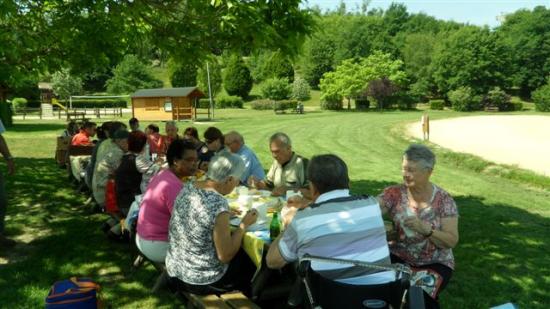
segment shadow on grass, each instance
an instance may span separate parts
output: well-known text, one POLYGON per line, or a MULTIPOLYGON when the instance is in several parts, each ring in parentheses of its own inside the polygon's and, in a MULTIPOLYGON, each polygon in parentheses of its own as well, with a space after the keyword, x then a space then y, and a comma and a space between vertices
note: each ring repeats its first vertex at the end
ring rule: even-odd
POLYGON ((517 303, 520 308, 546 308, 550 301, 550 294, 547 289, 550 278, 550 268, 547 255, 550 250, 550 219, 507 204, 487 204, 481 196, 459 196, 454 198, 459 207, 460 217, 459 223, 460 241, 454 252, 457 267, 449 287, 442 295, 443 303, 446 293, 453 295, 454 302, 447 307, 456 308, 486 308, 511 301, 517 303))
POLYGON ((66 172, 58 168, 52 159, 40 159, 18 158, 18 170, 16 176, 8 178, 7 183, 9 198, 7 225, 7 233, 18 241, 18 245, 10 251, 0 251, 0 259, 8 263, 0 266, 0 307, 7 305, 11 308, 35 308, 43 306, 48 290, 55 281, 75 276, 86 276, 94 279, 102 286, 107 303, 115 309, 125 305, 145 303, 147 307, 155 308, 160 306, 173 307, 178 301, 168 292, 162 292, 158 295, 151 295, 149 291, 158 275, 152 266, 143 267, 133 274, 129 273, 135 252, 131 245, 110 242, 99 228, 106 218, 103 214, 89 214, 82 206, 86 197, 75 191, 68 181, 66 172))
POLYGON ((66 127, 66 125, 59 123, 55 123, 47 122, 43 123, 35 122, 31 123, 19 122, 16 121, 13 126, 9 128, 9 132, 28 132, 51 131, 63 131, 66 127))
POLYGON ((381 180, 383 181, 367 180, 356 180, 350 182, 350 190, 352 194, 367 194, 375 197, 382 193, 385 188, 392 185, 394 185, 397 183, 381 180))

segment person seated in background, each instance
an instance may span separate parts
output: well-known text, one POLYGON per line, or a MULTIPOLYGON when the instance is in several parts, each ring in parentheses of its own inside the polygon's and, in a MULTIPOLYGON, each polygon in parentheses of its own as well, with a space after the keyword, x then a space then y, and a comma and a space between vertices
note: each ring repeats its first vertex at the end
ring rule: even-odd
POLYGON ((187 291, 194 294, 210 294, 231 291, 237 289, 246 291, 256 267, 241 247, 246 228, 255 222, 257 218, 256 210, 249 211, 242 219, 238 228, 232 231, 229 227, 231 214, 228 203, 224 196, 229 193, 239 184, 239 180, 244 169, 242 158, 228 152, 222 152, 212 158, 209 164, 206 181, 187 183, 176 198, 173 215, 170 221, 169 234, 169 246, 166 258, 166 268, 172 283, 178 290, 187 291))
POLYGON ((194 127, 190 127, 186 128, 183 135, 183 139, 188 140, 194 144, 196 148, 199 155, 199 160, 201 160, 202 159, 200 157, 202 153, 207 153, 208 149, 205 143, 200 140, 199 137, 197 129, 194 127))
POLYGON ((163 147, 164 147, 163 151, 165 154, 170 144, 175 140, 180 139, 180 137, 178 134, 178 130, 179 130, 175 121, 167 121, 165 125, 165 131, 166 135, 162 136, 163 142, 163 147))
MULTIPOLYGON (((329 154, 314 156, 311 160, 308 170, 309 184, 314 203, 307 206, 307 201, 300 198, 289 199, 289 204, 301 209, 294 214, 294 217, 281 235, 274 240, 269 249, 266 261, 269 268, 279 269, 289 263, 297 261, 306 254, 330 258, 352 259, 371 263, 390 264, 389 248, 387 243, 385 229, 380 208, 377 199, 369 196, 350 196, 349 191, 349 182, 348 169, 344 161, 335 155, 329 154)), ((311 262, 312 269, 326 278, 348 284, 362 285, 387 283, 395 280, 395 273, 391 271, 382 271, 340 264, 315 262, 311 262)))
POLYGON ((199 168, 204 171, 206 171, 208 167, 208 164, 212 157, 218 153, 223 152, 221 151, 226 151, 225 146, 223 133, 216 127, 210 127, 203 133, 205 144, 207 147, 208 151, 204 153, 204 154, 200 156, 199 168))
POLYGON ((89 189, 92 189, 92 180, 97 158, 98 151, 101 145, 109 136, 109 131, 113 123, 109 121, 104 123, 99 127, 98 127, 96 131, 96 135, 98 139, 93 149, 89 164, 86 167, 85 178, 85 182, 89 189))
POLYGON ((119 166, 123 156, 128 150, 128 139, 129 133, 124 127, 115 132, 111 138, 103 143, 106 145, 103 151, 101 158, 98 156, 92 180, 92 190, 94 198, 99 206, 104 207, 105 201, 106 188, 108 180, 113 178, 116 170, 119 166))
POLYGON ((139 127, 139 120, 136 118, 134 117, 129 120, 129 122, 130 132, 141 131, 139 127))
POLYGON ((168 245, 168 227, 176 197, 181 190, 183 185, 181 179, 186 176, 191 176, 195 174, 197 167, 197 154, 193 145, 186 141, 180 140, 176 140, 169 146, 167 154, 167 160, 169 168, 160 172, 151 179, 144 194, 139 213, 137 226, 136 245, 147 258, 155 262, 165 263, 164 262, 168 245))
POLYGON ((256 179, 265 179, 265 174, 263 168, 255 153, 251 149, 245 145, 244 139, 241 134, 235 131, 231 131, 224 136, 224 141, 226 146, 231 152, 240 156, 245 164, 245 168, 240 180, 242 184, 247 184, 247 180, 252 176, 256 179))
POLYGON ((402 170, 403 184, 387 187, 379 197, 379 202, 383 213, 389 214, 397 230, 398 237, 390 246, 392 262, 407 264, 419 270, 424 270, 439 277, 436 283, 435 295, 424 294, 426 308, 439 308, 438 296, 448 283, 452 276, 455 262, 452 250, 459 241, 458 222, 458 211, 455 202, 449 193, 429 181, 435 165, 436 158, 434 154, 427 146, 412 143, 404 153, 402 160, 402 170))
POLYGON ((72 146, 92 146, 93 144, 91 138, 91 137, 95 136, 96 130, 96 123, 92 122, 85 122, 81 128, 79 133, 73 136, 71 143, 72 146))
POLYGON ((307 164, 307 160, 295 153, 292 149, 292 144, 290 138, 284 133, 279 132, 272 135, 269 143, 271 152, 274 160, 270 169, 266 177, 262 180, 252 176, 248 180, 249 185, 261 189, 268 189, 272 190, 272 194, 276 196, 284 195, 287 190, 300 190, 304 196, 309 197, 309 190, 306 188, 308 184, 306 172, 307 164))
POLYGON ((122 212, 124 216, 128 213, 128 210, 135 199, 135 196, 141 194, 140 186, 142 179, 142 175, 136 165, 136 157, 142 152, 147 141, 146 135, 140 131, 129 132, 128 141, 128 152, 124 154, 118 167, 115 173, 115 185, 117 206, 122 212))
POLYGON ((154 161, 159 154, 160 156, 163 152, 162 138, 159 132, 160 131, 158 126, 154 124, 150 124, 146 129, 145 132, 147 136, 148 139, 149 153, 152 157, 154 161))
POLYGON ((72 137, 79 132, 79 128, 77 123, 73 120, 71 120, 67 125, 66 129, 64 131, 61 136, 66 137, 72 137))

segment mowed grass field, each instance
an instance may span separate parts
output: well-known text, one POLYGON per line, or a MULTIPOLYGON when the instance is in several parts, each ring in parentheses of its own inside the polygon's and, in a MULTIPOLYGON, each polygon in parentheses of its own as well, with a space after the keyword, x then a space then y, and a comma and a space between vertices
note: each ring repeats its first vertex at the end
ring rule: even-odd
MULTIPOLYGON (((157 275, 151 265, 130 273, 133 252, 128 246, 109 242, 99 229, 104 217, 100 214, 89 215, 81 206, 85 199, 68 184, 66 173, 55 166, 53 158, 56 137, 63 129, 65 123, 56 121, 16 121, 16 125, 5 134, 18 166, 17 175, 8 179, 9 206, 6 231, 21 243, 13 250, 0 253, 0 308, 40 308, 52 282, 75 275, 92 277, 102 285, 106 302, 113 308, 169 308, 181 306, 168 291, 152 296, 149 292, 157 275)), ((459 208, 460 242, 454 251, 457 267, 450 284, 440 297, 444 308, 486 308, 511 301, 523 308, 547 308, 550 304, 550 266, 548 262, 550 245, 550 179, 513 169, 505 173, 495 173, 495 166, 472 156, 451 153, 433 146, 438 158, 432 181, 451 193, 459 208)), ((401 154, 410 142, 403 134, 404 125, 420 119, 421 112, 312 112, 302 115, 274 115, 272 111, 245 110, 216 111, 216 122, 194 123, 201 133, 212 124, 225 131, 236 129, 244 135, 246 144, 256 151, 265 169, 270 166, 271 159, 268 147, 268 137, 276 131, 286 132, 292 138, 294 151, 309 158, 316 154, 333 153, 342 157, 348 165, 354 194, 379 194, 385 186, 401 182, 401 154)), ((444 112, 431 112, 432 119, 462 116, 467 114, 444 112)), ((180 130, 191 124, 180 123, 180 130)))

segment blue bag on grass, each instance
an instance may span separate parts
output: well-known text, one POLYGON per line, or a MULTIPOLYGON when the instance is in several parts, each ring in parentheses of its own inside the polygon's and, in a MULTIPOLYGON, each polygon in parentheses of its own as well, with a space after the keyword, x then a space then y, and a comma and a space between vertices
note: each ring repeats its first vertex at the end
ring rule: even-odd
POLYGON ((54 283, 46 299, 46 309, 93 309, 102 308, 99 297, 100 285, 88 278, 82 278, 72 277, 72 278, 54 283))

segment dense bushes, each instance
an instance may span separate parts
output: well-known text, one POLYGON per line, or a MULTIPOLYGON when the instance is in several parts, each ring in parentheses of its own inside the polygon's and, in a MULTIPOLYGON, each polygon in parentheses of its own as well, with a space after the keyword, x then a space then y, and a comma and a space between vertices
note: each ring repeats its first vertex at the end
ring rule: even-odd
POLYGON ((369 102, 368 98, 364 97, 365 98, 359 98, 355 99, 355 105, 356 109, 363 110, 364 110, 368 109, 370 105, 370 100, 369 102))
MULTIPOLYGON (((72 99, 72 107, 75 108, 119 108, 117 107, 126 108, 127 106, 127 101, 122 99, 98 99, 92 100, 88 99, 86 100, 76 99, 72 99)), ((59 103, 63 105, 69 109, 70 104, 69 100, 60 100, 59 103)))
POLYGON ((474 111, 480 109, 480 104, 481 98, 474 94, 473 90, 469 87, 459 87, 457 90, 449 91, 448 96, 450 102, 453 110, 458 111, 474 111))
POLYGON ((27 106, 27 99, 23 98, 15 98, 13 99, 12 100, 12 104, 14 111, 14 112, 18 112, 18 111, 26 108, 27 106))
POLYGON ((296 78, 293 83, 292 86, 292 92, 291 97, 296 100, 301 101, 305 101, 310 99, 311 98, 310 91, 310 87, 308 83, 305 79, 301 78, 296 78))
POLYGON ((288 79, 284 78, 272 78, 268 79, 260 85, 260 90, 262 97, 274 100, 284 100, 289 98, 291 94, 292 88, 291 90, 291 85, 289 85, 288 79))
POLYGON ((295 110, 297 107, 298 102, 295 100, 282 100, 280 101, 274 101, 273 104, 273 109, 276 111, 283 111, 283 112, 288 109, 291 110, 295 110))
POLYGON ((533 101, 535 104, 536 110, 544 112, 550 112, 550 82, 546 85, 541 87, 535 91, 532 92, 532 97, 533 101))
POLYGON ((173 73, 172 71, 170 79, 171 81, 172 87, 193 87, 197 85, 197 67, 195 63, 180 63, 178 64, 174 64, 173 73))
POLYGON ((269 110, 273 109, 274 103, 274 101, 269 99, 262 99, 260 100, 256 100, 251 102, 251 108, 255 110, 269 110))
POLYGON ((219 109, 228 108, 242 108, 243 106, 243 100, 241 97, 237 96, 231 96, 221 95, 223 96, 218 96, 215 101, 216 108, 221 108, 219 109))
POLYGON ((249 70, 241 59, 237 56, 233 56, 230 60, 224 72, 224 87, 227 93, 232 96, 239 96, 242 98, 246 98, 252 88, 253 84, 253 80, 249 70))
POLYGON ((11 127, 13 123, 12 118, 12 111, 11 104, 6 102, 0 102, 0 118, 2 122, 5 127, 11 127))
POLYGON ((510 96, 508 95, 502 90, 499 87, 495 87, 487 93, 486 99, 486 103, 490 106, 493 106, 498 107, 499 111, 512 111, 514 110, 514 106, 510 101, 510 96))
MULTIPOLYGON (((208 98, 204 98, 206 99, 199 99, 198 101, 198 105, 195 107, 199 108, 208 109, 210 106, 210 99, 208 98)), ((215 100, 213 100, 214 106, 217 106, 214 104, 216 104, 215 100)))
POLYGON ((337 95, 332 96, 324 95, 321 100, 320 105, 321 109, 326 110, 342 110, 343 108, 342 97, 337 95))
POLYGON ((440 99, 434 99, 436 100, 430 100, 429 102, 431 111, 432 110, 443 110, 445 105, 445 101, 440 99))

